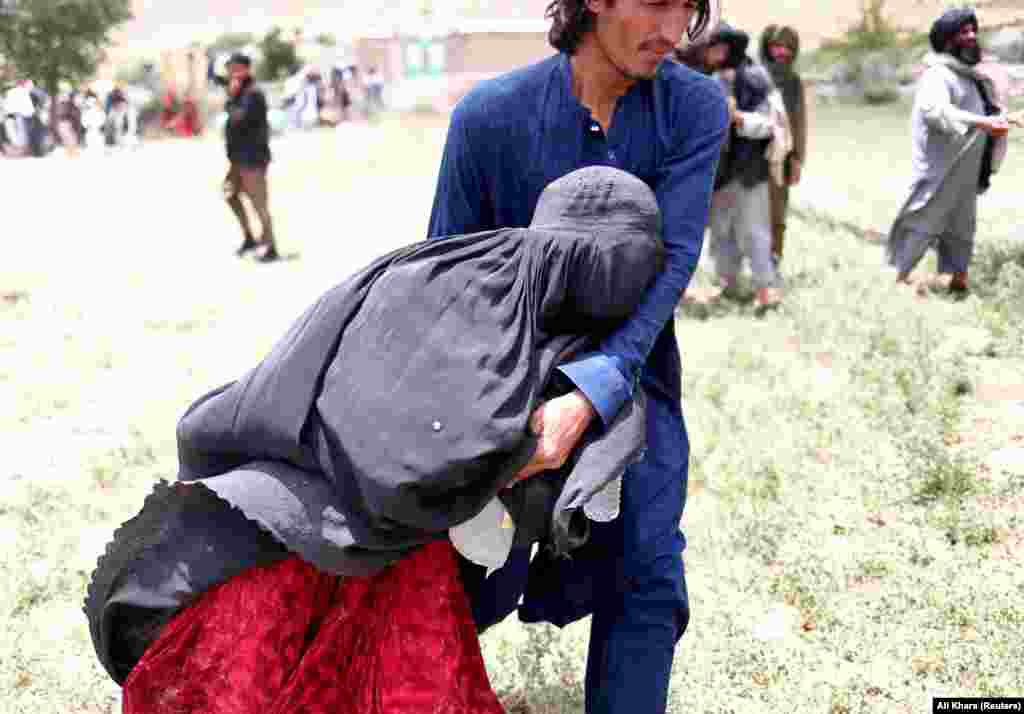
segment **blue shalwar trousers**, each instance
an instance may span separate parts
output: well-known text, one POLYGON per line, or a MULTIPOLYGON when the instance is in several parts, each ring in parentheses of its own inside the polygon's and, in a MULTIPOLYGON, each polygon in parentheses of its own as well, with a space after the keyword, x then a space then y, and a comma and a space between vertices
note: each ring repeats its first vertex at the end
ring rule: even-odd
POLYGON ((523 622, 550 622, 560 627, 592 614, 585 686, 586 714, 661 714, 666 710, 670 675, 676 644, 688 625, 689 610, 682 555, 686 540, 679 528, 686 497, 689 444, 678 400, 653 395, 648 399, 647 450, 644 459, 630 468, 624 477, 621 516, 609 523, 593 523, 590 539, 567 560, 557 561, 540 552, 531 562, 529 549, 515 549, 504 566, 485 579, 483 567, 464 566, 464 579, 478 626, 485 629, 517 610, 523 622))

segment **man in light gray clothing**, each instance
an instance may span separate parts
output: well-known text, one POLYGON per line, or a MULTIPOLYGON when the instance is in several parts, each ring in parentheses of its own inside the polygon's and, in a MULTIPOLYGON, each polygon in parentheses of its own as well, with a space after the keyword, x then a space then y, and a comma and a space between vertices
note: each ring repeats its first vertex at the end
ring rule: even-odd
POLYGON ((887 253, 888 262, 898 270, 898 282, 909 283, 911 273, 930 247, 935 247, 938 253, 940 274, 952 274, 950 290, 963 293, 968 289, 967 274, 973 252, 976 224, 977 196, 987 189, 991 175, 997 170, 1006 150, 1007 122, 996 107, 993 83, 974 68, 982 58, 977 39, 979 25, 975 12, 968 7, 949 10, 933 24, 930 40, 934 53, 927 58, 928 67, 920 81, 911 118, 913 177, 911 191, 890 232, 887 253))
POLYGON ((744 257, 749 260, 758 309, 776 307, 780 301, 776 268, 772 255, 772 222, 770 192, 772 173, 767 150, 774 137, 776 124, 787 122, 783 102, 767 71, 747 57, 748 35, 723 23, 710 42, 705 62, 721 83, 732 108, 732 127, 719 167, 710 218, 711 243, 710 248, 721 288, 726 292, 734 288, 744 257), (729 48, 726 54, 712 50, 723 45, 729 48))

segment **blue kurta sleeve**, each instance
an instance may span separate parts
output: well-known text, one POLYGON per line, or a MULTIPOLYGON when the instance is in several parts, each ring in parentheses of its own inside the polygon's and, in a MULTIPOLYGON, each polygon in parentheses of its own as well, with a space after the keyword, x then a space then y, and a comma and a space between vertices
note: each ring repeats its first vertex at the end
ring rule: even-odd
POLYGON ((721 90, 711 81, 700 81, 676 99, 675 131, 685 132, 663 163, 655 180, 654 188, 662 214, 666 261, 664 270, 649 289, 632 317, 604 340, 599 351, 562 367, 561 371, 586 395, 606 425, 610 424, 632 392, 640 372, 660 334, 670 319, 697 267, 709 216, 712 188, 721 148, 729 125, 727 106, 721 90))
POLYGON ((496 229, 494 214, 490 199, 490 193, 481 164, 482 158, 477 152, 483 151, 487 144, 474 140, 474 104, 464 100, 453 111, 441 163, 427 237, 431 239, 496 229))

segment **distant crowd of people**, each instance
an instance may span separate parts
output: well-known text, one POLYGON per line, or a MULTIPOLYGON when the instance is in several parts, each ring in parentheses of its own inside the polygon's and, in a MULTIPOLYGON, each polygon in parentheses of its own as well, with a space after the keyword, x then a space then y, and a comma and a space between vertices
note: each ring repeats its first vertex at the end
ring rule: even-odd
POLYGON ((364 77, 356 65, 338 65, 331 68, 326 79, 319 68, 312 66, 305 67, 291 79, 285 89, 284 107, 289 114, 289 125, 293 128, 308 129, 323 125, 332 126, 360 117, 367 118, 384 109, 384 80, 376 67, 371 67, 364 77))
POLYGON ((139 112, 120 86, 115 86, 102 97, 94 88, 74 89, 69 83, 62 83, 56 95, 52 97, 29 79, 22 79, 4 95, 3 103, 2 139, 4 154, 11 156, 42 157, 59 145, 70 156, 76 156, 81 152, 96 153, 137 146, 139 142, 139 112))

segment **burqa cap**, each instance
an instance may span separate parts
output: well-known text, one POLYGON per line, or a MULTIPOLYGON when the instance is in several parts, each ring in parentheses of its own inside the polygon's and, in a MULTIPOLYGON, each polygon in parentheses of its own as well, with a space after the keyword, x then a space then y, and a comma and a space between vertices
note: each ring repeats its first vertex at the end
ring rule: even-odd
POLYGON ((975 10, 967 6, 950 9, 935 21, 929 33, 929 40, 933 50, 937 53, 945 53, 948 42, 956 36, 965 25, 972 24, 978 29, 979 25, 975 10))
POLYGON ((612 305, 635 305, 648 285, 650 276, 660 271, 664 263, 664 248, 661 238, 661 215, 654 192, 639 178, 615 168, 604 166, 593 166, 576 170, 550 183, 541 194, 529 229, 537 231, 562 233, 587 238, 577 244, 591 256, 617 256, 614 260, 578 260, 568 287, 577 310, 582 314, 614 315, 618 312, 612 305), (637 270, 630 273, 615 268, 623 265, 647 265, 654 269, 642 278, 637 270))

